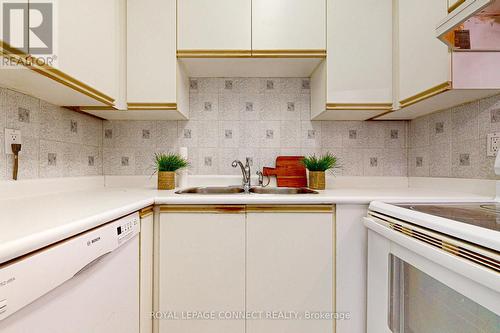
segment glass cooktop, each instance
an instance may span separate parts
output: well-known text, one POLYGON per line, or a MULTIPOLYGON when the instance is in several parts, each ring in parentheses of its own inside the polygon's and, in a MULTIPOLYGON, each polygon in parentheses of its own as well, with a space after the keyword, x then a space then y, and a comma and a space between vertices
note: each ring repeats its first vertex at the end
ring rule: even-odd
POLYGON ((400 204, 396 206, 424 213, 449 219, 476 226, 485 228, 496 231, 500 231, 500 204, 490 203, 469 203, 465 204, 459 203, 461 204, 400 204))

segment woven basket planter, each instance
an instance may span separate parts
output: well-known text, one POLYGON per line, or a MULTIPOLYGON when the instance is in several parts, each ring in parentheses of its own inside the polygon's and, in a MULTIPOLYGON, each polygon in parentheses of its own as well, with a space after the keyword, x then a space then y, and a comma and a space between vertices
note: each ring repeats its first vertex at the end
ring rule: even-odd
POLYGON ((309 171, 309 188, 317 190, 324 190, 325 188, 325 172, 323 171, 309 171))
POLYGON ((159 172, 158 173, 158 189, 161 190, 171 190, 175 189, 175 172, 161 171, 159 172))

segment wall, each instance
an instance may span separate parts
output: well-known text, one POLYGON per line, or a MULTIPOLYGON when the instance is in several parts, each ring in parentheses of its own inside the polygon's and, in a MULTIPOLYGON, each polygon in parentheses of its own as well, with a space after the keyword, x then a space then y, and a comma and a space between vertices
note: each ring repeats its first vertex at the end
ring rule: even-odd
POLYGON ((409 126, 409 158, 408 163, 410 176, 427 177, 444 177, 465 178, 496 179, 493 168, 495 157, 486 157, 486 135, 493 132, 500 131, 500 95, 477 101, 412 120, 409 126))
POLYGON ((314 121, 310 121, 310 79, 292 78, 191 78, 190 83, 190 121, 104 121, 104 172, 108 175, 140 175, 153 173, 152 159, 155 152, 177 151, 178 147, 188 146, 191 163, 190 174, 237 174, 241 172, 231 167, 233 159, 253 158, 253 172, 265 166, 273 166, 277 155, 301 155, 331 151, 339 156, 345 168, 338 174, 358 176, 407 176, 406 122, 314 121))
POLYGON ((0 87, 0 179, 12 179, 13 155, 5 155, 4 128, 22 129, 22 147, 19 159, 19 179, 98 175, 102 175, 102 121, 93 117, 67 110, 29 96, 0 87))

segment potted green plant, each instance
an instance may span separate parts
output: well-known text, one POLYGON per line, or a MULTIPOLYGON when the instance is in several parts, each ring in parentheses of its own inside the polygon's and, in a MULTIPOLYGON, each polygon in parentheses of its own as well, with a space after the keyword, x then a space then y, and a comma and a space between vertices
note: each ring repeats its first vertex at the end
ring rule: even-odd
POLYGON ((301 161, 309 171, 309 186, 311 189, 324 190, 326 185, 325 176, 325 171, 330 170, 335 171, 335 169, 339 169, 340 167, 338 159, 333 153, 328 152, 318 157, 314 154, 306 157, 301 161))
POLYGON ((156 172, 158 175, 158 190, 171 190, 175 188, 175 175, 176 171, 185 168, 189 166, 189 162, 179 154, 169 153, 165 154, 161 153, 157 153, 155 156, 155 164, 156 172))

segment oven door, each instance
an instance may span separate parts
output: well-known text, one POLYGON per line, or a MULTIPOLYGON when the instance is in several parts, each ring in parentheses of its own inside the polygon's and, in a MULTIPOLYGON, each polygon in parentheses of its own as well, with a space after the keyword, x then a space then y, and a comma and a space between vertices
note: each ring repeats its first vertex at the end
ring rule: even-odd
POLYGON ((482 266, 420 241, 402 232, 395 231, 376 217, 371 216, 363 220, 368 229, 368 269, 367 292, 367 332, 429 333, 434 332, 446 333, 469 332, 499 332, 500 322, 500 274, 494 270, 482 266))

